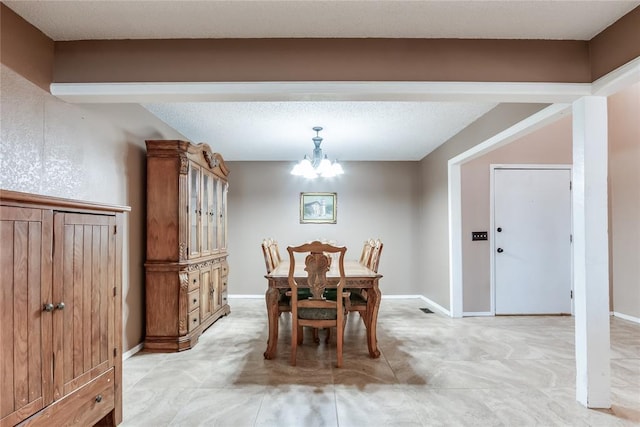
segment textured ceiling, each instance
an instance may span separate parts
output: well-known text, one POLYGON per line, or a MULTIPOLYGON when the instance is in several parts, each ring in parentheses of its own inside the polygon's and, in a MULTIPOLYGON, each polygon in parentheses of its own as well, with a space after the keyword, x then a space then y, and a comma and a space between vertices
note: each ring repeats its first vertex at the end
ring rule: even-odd
POLYGON ((466 38, 557 39, 588 40, 638 5, 638 1, 425 1, 381 0, 338 1, 274 1, 270 0, 248 1, 239 0, 225 1, 152 1, 77 0, 53 1, 24 0, 3 2, 54 40, 174 38, 276 38, 287 37, 466 38))
MULTIPOLYGON (((81 0, 47 1, 26 0, 2 2, 54 40, 206 38, 277 38, 281 37, 366 38, 484 38, 588 40, 638 5, 640 1, 407 1, 400 0, 315 1, 215 1, 152 1, 81 0)), ((416 160, 420 159, 495 106, 494 100, 461 99, 457 102, 337 101, 319 101, 323 97, 309 93, 306 102, 168 102, 142 105, 187 138, 195 142, 208 142, 228 160, 295 160, 312 151, 313 126, 322 126, 323 148, 329 157, 344 160, 416 160)))
POLYGON ((209 142, 229 160, 298 160, 313 150, 314 125, 325 128, 319 135, 324 138, 322 148, 328 156, 342 160, 419 160, 496 105, 487 103, 380 102, 220 102, 216 103, 172 103, 143 105, 170 126, 180 130, 190 140, 198 142, 209 142))

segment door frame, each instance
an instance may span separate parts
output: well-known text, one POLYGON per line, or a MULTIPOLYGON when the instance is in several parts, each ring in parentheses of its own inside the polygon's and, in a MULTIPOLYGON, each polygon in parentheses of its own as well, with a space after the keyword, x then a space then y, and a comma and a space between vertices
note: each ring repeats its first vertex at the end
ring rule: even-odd
MULTIPOLYGON (((489 232, 490 248, 490 314, 496 316, 496 307, 495 260, 495 253, 496 249, 495 244, 495 223, 494 219, 495 211, 495 207, 494 174, 496 169, 501 169, 542 170, 568 170, 572 178, 572 164, 490 164, 490 186, 489 193, 490 201, 490 230, 489 232)), ((570 261, 570 288, 572 292, 574 287, 573 280, 573 263, 570 261)), ((573 207, 570 203, 570 233, 573 237, 573 217, 572 213, 573 207)), ((570 243, 570 260, 573 260, 573 245, 570 243)), ((573 298, 571 298, 571 315, 574 315, 574 309, 573 298)))

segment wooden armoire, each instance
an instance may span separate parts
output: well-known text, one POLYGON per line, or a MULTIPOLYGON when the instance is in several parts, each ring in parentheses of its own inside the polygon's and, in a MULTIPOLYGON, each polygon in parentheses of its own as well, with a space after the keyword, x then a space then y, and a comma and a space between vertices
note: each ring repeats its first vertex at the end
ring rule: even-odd
POLYGON ((146 144, 147 150, 147 238, 145 270, 146 274, 146 326, 145 349, 149 351, 179 351, 192 348, 203 331, 222 316, 231 312, 227 300, 227 210, 228 170, 221 155, 213 152, 207 144, 198 144, 177 140, 147 140, 146 144))
POLYGON ((122 421, 122 256, 123 214, 131 208, 114 206, 1 190, 0 198, 0 427, 13 426, 17 424, 56 426, 67 425, 116 425, 122 421))

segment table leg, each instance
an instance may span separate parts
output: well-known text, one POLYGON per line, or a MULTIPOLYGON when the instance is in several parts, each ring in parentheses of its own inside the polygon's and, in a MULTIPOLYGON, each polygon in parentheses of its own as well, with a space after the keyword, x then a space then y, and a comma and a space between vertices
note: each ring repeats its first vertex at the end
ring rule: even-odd
POLYGON ((278 335, 278 325, 279 315, 278 310, 279 290, 274 287, 269 287, 265 294, 265 298, 267 309, 269 332, 267 347, 266 351, 264 353, 264 358, 270 360, 274 358, 276 354, 278 335))
POLYGON ((376 286, 370 290, 367 301, 367 310, 365 319, 367 336, 367 341, 369 353, 371 358, 377 358, 380 356, 380 352, 377 346, 377 333, 376 329, 379 305, 381 298, 381 293, 378 287, 376 286))

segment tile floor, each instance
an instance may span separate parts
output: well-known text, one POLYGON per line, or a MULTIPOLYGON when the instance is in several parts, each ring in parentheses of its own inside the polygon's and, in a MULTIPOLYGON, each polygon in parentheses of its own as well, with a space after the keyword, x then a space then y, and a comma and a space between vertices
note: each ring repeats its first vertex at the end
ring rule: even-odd
POLYGON ((611 319, 611 376, 613 405, 611 410, 588 410, 576 402, 573 317, 485 317, 453 319, 437 314, 426 314, 418 309, 425 306, 420 300, 383 299, 377 327, 381 358, 374 360, 368 357, 364 326, 356 313, 347 322, 343 369, 335 368, 335 343, 314 345, 308 334, 298 353, 297 367, 289 366, 289 316, 281 317, 278 356, 275 360, 264 360, 262 354, 266 347, 267 329, 264 301, 257 299, 231 299, 231 315, 219 320, 203 334, 196 348, 181 353, 167 354, 138 353, 124 362, 123 374, 124 426, 275 426, 282 427, 341 426, 623 426, 640 425, 640 325, 615 318, 611 319))

